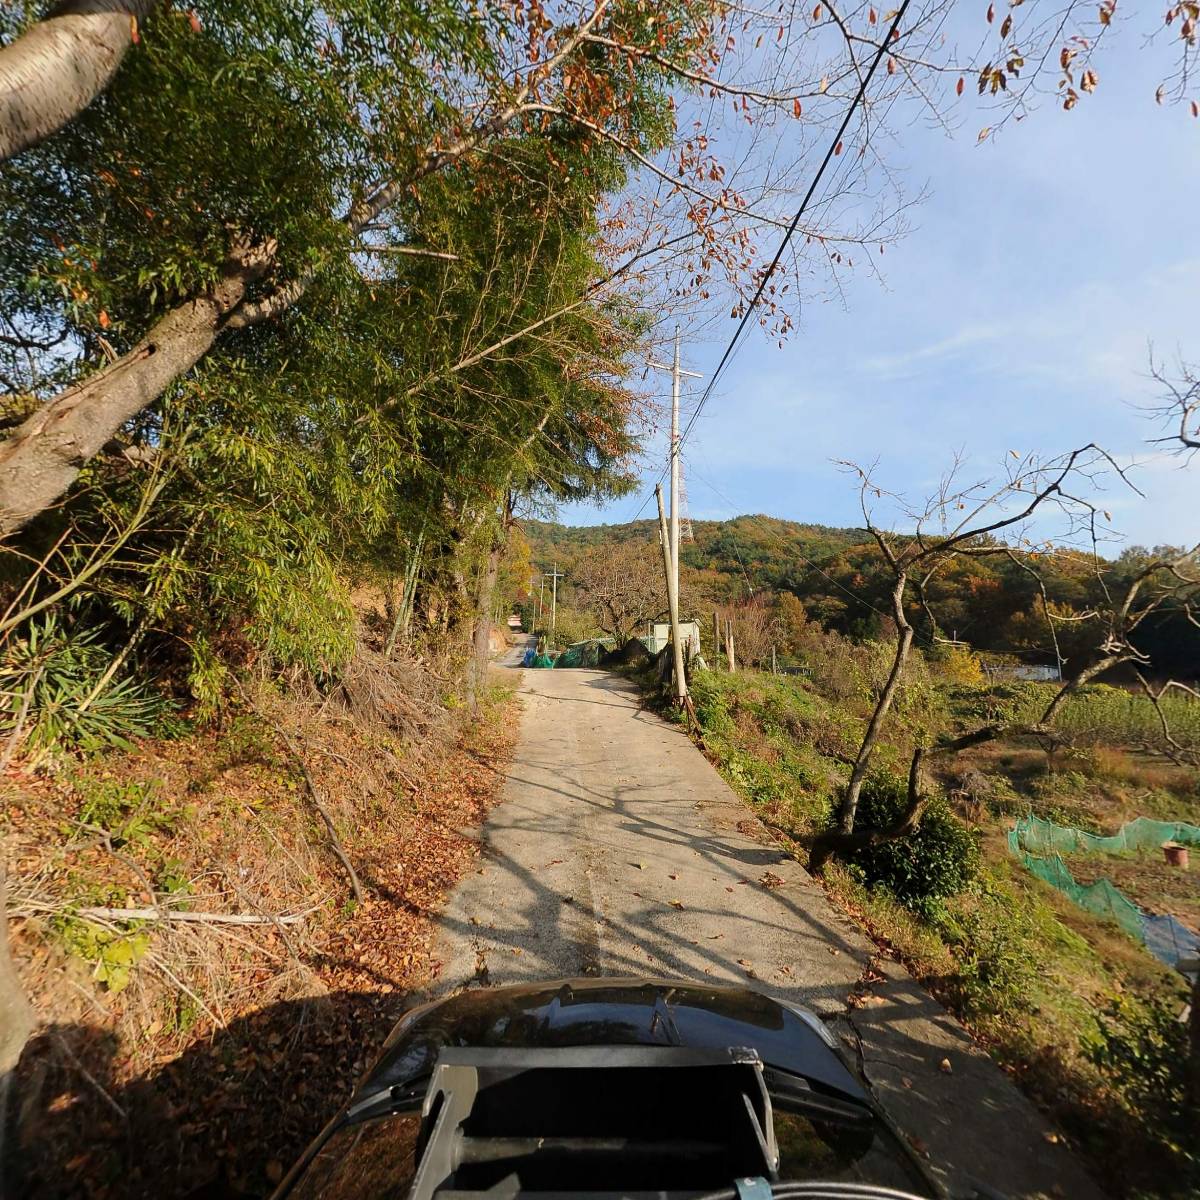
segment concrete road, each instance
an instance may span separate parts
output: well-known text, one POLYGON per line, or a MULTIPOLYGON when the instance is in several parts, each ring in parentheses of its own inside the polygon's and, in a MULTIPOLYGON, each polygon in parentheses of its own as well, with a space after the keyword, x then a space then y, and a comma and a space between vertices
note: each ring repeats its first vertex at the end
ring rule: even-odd
POLYGON ((520 740, 503 797, 483 830, 480 866, 450 895, 436 953, 442 964, 438 991, 582 975, 655 975, 746 984, 809 1006, 829 1020, 892 1118, 955 1188, 977 1180, 1008 1196, 1099 1199, 1102 1195, 1040 1115, 959 1026, 897 963, 886 960, 847 917, 832 908, 820 886, 782 849, 682 732, 642 708, 633 685, 605 671, 531 669, 518 674, 523 700, 520 740))

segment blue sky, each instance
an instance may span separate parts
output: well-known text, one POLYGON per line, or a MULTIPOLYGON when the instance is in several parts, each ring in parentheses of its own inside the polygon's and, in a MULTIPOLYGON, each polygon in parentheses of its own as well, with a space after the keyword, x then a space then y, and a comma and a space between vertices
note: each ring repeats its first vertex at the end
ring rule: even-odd
MULTIPOLYGON (((1141 410, 1156 397, 1156 386, 1147 376, 1149 342, 1159 357, 1200 359, 1200 334, 1195 327, 1200 284, 1200 252, 1190 219, 1200 192, 1200 123, 1183 107, 1154 104, 1165 56, 1142 48, 1140 31, 1129 29, 1096 60, 1102 86, 1067 114, 1049 98, 1028 117, 980 145, 975 136, 990 117, 968 94, 956 107, 961 125, 953 137, 917 124, 902 131, 888 161, 905 172, 909 192, 928 186, 929 196, 911 215, 912 230, 883 257, 884 282, 852 275, 843 301, 807 303, 798 330, 782 350, 761 336, 750 337, 720 381, 684 452, 690 514, 717 519, 748 511, 833 525, 860 524, 855 486, 833 460, 879 461, 880 474, 893 489, 923 497, 957 452, 966 454, 971 474, 990 475, 1010 450, 1055 454, 1093 439, 1134 467, 1146 501, 1115 487, 1104 499, 1117 527, 1130 543, 1181 542, 1200 538, 1200 461, 1188 468, 1147 443, 1161 431, 1141 410)), ((685 344, 685 365, 710 373, 735 323, 730 321, 685 344)), ((603 507, 564 508, 560 519, 573 523, 627 520, 644 501, 642 495, 603 507)), ((660 470, 666 446, 660 436, 647 446, 648 487, 660 470)))

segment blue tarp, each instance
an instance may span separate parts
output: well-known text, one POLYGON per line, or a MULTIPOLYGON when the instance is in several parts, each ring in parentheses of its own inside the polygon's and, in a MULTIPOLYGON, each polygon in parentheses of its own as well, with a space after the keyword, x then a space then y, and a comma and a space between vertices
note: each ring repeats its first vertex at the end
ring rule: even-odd
POLYGON ((1161 961, 1178 970, 1180 960, 1200 955, 1200 936, 1170 915, 1143 913, 1143 938, 1148 949, 1161 961))

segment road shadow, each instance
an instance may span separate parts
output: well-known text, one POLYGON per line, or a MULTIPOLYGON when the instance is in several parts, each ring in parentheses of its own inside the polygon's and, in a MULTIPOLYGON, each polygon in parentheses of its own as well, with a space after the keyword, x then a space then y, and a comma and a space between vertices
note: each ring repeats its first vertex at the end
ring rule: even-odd
POLYGON ((192 1044, 177 1057, 132 1080, 112 1030, 84 1024, 48 1026, 36 1033, 22 1056, 5 1138, 4 1195, 39 1200, 81 1197, 90 1200, 261 1198, 346 1098, 411 1000, 402 993, 343 992, 269 1005, 192 1044))

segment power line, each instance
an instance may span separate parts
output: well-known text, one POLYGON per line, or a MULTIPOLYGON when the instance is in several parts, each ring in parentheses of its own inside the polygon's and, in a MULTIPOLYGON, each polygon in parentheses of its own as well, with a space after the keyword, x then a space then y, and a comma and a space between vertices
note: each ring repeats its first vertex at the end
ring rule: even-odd
POLYGON ((862 78, 857 92, 780 244, 770 265, 761 280, 717 366, 680 440, 680 449, 687 438, 711 395, 721 374, 733 355, 752 314, 811 201, 829 163, 837 153, 849 124, 864 97, 867 88, 887 49, 895 38, 910 1, 903 0, 885 37, 881 40, 876 54, 867 73, 862 78))
MULTIPOLYGON (((746 306, 738 325, 724 352, 679 440, 680 452, 707 402, 711 397, 721 374, 731 359, 754 311, 812 199, 831 160, 837 155, 847 128, 862 101, 875 72, 892 42, 897 37, 900 24, 907 10, 909 0, 903 0, 886 35, 880 42, 875 56, 866 74, 861 77, 858 90, 824 156, 769 266, 760 280, 753 297, 746 306)), ((632 519, 637 520, 649 501, 652 489, 632 519)), ((658 482, 664 477, 660 474, 658 482)))

